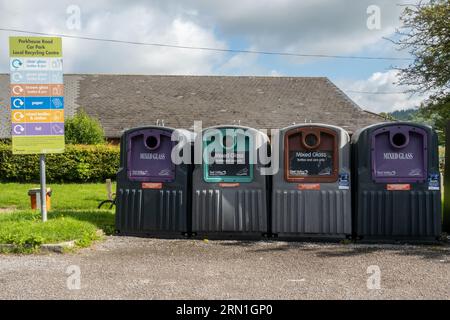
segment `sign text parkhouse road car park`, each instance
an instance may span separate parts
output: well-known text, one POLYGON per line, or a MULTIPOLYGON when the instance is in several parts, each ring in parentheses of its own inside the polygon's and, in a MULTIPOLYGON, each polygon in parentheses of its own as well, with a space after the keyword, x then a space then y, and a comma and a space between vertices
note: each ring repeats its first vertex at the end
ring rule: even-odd
POLYGON ((62 48, 61 38, 53 37, 10 37, 10 67, 11 81, 10 85, 11 105, 11 130, 13 154, 35 154, 62 153, 64 149, 64 98, 62 48))

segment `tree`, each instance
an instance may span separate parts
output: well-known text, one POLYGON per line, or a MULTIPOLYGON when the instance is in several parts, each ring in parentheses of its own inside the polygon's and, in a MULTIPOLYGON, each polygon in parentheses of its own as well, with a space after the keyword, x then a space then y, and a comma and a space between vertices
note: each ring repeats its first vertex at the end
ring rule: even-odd
POLYGON ((429 101, 425 104, 419 108, 417 113, 414 117, 413 120, 417 122, 423 122, 433 126, 438 132, 440 144, 444 146, 445 138, 445 129, 447 122, 450 118, 450 94, 445 96, 437 97, 429 101))
POLYGON ((405 68, 400 68, 400 79, 399 84, 413 86, 413 91, 423 93, 437 92, 436 97, 444 95, 449 93, 450 85, 450 0, 432 0, 426 3, 421 2, 418 4, 410 7, 406 7, 400 18, 403 25, 397 32, 401 39, 394 41, 401 50, 409 50, 410 54, 414 57, 414 61, 405 68))
POLYGON ((390 113, 388 114, 391 116, 396 120, 405 121, 412 121, 413 117, 417 114, 418 111, 417 108, 408 108, 410 109, 397 110, 390 113))
POLYGON ((445 121, 450 118, 450 0, 431 0, 427 2, 420 2, 416 5, 406 7, 400 19, 404 25, 396 32, 400 39, 395 42, 401 50, 409 50, 410 54, 414 57, 414 61, 406 67, 400 69, 400 78, 398 84, 410 86, 413 93, 425 93, 431 96, 422 104, 413 120, 431 124, 437 129, 440 135, 440 142, 444 144, 445 121))
POLYGON ((384 112, 382 112, 378 114, 386 120, 391 121, 395 121, 396 119, 392 114, 384 112))
POLYGON ((105 138, 104 131, 100 123, 97 119, 91 117, 83 110, 81 110, 73 117, 65 120, 65 140, 67 144, 101 144, 105 143, 105 138))

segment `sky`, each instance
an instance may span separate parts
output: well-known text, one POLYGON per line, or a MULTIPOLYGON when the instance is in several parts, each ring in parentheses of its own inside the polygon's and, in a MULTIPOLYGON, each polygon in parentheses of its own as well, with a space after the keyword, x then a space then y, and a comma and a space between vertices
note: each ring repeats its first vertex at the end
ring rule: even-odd
MULTIPOLYGON (((58 0, 0 0, 0 28, 140 42, 226 49, 237 49, 263 51, 290 52, 303 54, 411 58, 407 51, 398 51, 389 39, 394 38, 396 29, 400 26, 399 17, 405 6, 415 0, 182 0, 98 0, 94 1, 58 0)), ((150 74, 171 75, 295 76, 328 77, 352 99, 364 109, 376 112, 389 112, 418 106, 426 97, 403 93, 409 88, 396 85, 398 74, 396 69, 405 66, 413 60, 381 60, 341 59, 310 57, 295 57, 169 48, 63 38, 64 73, 150 74)), ((9 73, 8 36, 27 34, 0 30, 0 73, 9 73)))

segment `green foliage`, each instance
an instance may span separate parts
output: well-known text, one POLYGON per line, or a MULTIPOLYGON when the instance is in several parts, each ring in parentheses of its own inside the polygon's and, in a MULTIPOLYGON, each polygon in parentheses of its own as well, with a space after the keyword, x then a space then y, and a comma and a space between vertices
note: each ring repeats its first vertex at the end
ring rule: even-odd
POLYGON ((433 0, 426 2, 419 2, 419 4, 406 7, 400 19, 402 20, 403 27, 397 32, 401 39, 395 42, 401 50, 407 50, 414 56, 414 62, 401 70, 401 84, 414 86, 418 92, 441 91, 439 92, 444 93, 450 89, 450 25, 449 21, 450 13, 450 2, 447 0, 433 0))
POLYGON ((0 215, 0 244, 12 244, 16 246, 13 252, 26 253, 30 253, 38 251, 40 245, 64 242, 73 240, 78 247, 86 247, 92 244, 93 241, 99 240, 101 236, 98 232, 96 223, 90 220, 97 218, 100 213, 104 215, 109 221, 108 225, 113 224, 113 213, 103 210, 104 211, 92 212, 93 211, 78 212, 72 215, 71 211, 64 214, 57 212, 49 214, 49 220, 43 224, 36 212, 28 211, 17 213, 8 213, 0 215))
MULTIPOLYGON (((97 207, 100 202, 106 199, 107 195, 105 183, 61 184, 55 184, 53 183, 46 186, 52 189, 51 204, 52 210, 58 211, 77 210, 91 210, 97 207)), ((7 183, 0 183, 0 190, 7 190, 7 192, 0 192, 0 208, 8 209, 25 210, 30 208, 30 200, 28 194, 28 190, 39 187, 39 184, 7 183)), ((36 213, 37 219, 40 219, 40 214, 36 213)), ((113 183, 113 190, 115 190, 115 186, 113 183)), ((101 214, 99 218, 104 217, 101 214)), ((71 214, 76 216, 76 213, 71 214)), ((18 211, 16 215, 20 214, 18 211)))
POLYGON ((10 138, 6 138, 4 139, 0 139, 0 145, 11 145, 12 143, 11 139, 10 138))
POLYGON ((393 119, 401 121, 413 121, 415 115, 417 114, 418 110, 415 108, 411 108, 409 109, 397 110, 390 113, 389 114, 393 119))
POLYGON ((383 112, 382 111, 379 115, 385 119, 386 120, 392 121, 397 120, 389 113, 383 112))
POLYGON ((440 146, 445 144, 445 138, 446 125, 450 118, 450 93, 449 95, 434 98, 429 100, 428 102, 419 108, 417 113, 414 117, 413 120, 417 122, 429 124, 438 132, 440 146))
POLYGON ((52 210, 48 214, 48 220, 45 224, 41 222, 41 216, 40 211, 22 210, 30 206, 27 190, 36 185, 27 184, 8 183, 0 185, 0 190, 7 190, 7 192, 0 192, 0 208, 9 208, 13 211, 4 212, 0 214, 0 244, 14 244, 13 248, 0 246, 0 252, 33 253, 39 251, 40 244, 49 244, 74 240, 76 247, 86 247, 102 237, 102 233, 111 235, 114 231, 115 218, 114 210, 99 210, 95 209, 100 201, 105 199, 106 195, 105 184, 53 184, 49 186, 53 189, 52 200, 52 210), (14 212, 13 208, 21 209, 14 212))
MULTIPOLYGON (((114 179, 119 168, 120 156, 120 151, 117 146, 103 145, 90 146, 72 145, 67 145, 65 153, 61 154, 50 154, 46 156, 46 168, 47 178, 50 183, 55 182, 102 182, 108 178, 114 179)), ((39 155, 13 155, 10 145, 0 144, 0 181, 8 182, 34 182, 39 181, 39 155)))
POLYGON ((445 163, 445 148, 444 146, 440 146, 439 149, 439 160, 440 170, 443 174, 444 171, 445 163))
POLYGON ((97 230, 102 230, 103 233, 109 235, 113 234, 115 229, 115 217, 114 210, 104 209, 97 209, 93 210, 91 209, 89 210, 59 210, 53 211, 49 213, 49 218, 52 219, 68 218, 77 220, 78 221, 88 222, 90 224, 94 225, 97 230))
POLYGON ((413 88, 410 92, 431 94, 430 98, 418 109, 417 113, 412 115, 412 121, 429 124, 435 128, 439 135, 440 145, 445 143, 445 121, 450 118, 450 25, 449 21, 450 13, 450 0, 431 0, 429 1, 421 1, 415 5, 410 5, 405 8, 401 17, 402 27, 396 32, 400 39, 393 41, 400 50, 406 50, 414 57, 414 61, 406 67, 400 69, 400 79, 399 84, 409 86, 413 88))
POLYGON ((83 144, 90 145, 101 144, 105 143, 105 136, 104 131, 100 123, 97 119, 90 117, 85 111, 81 110, 73 117, 65 120, 65 138, 66 144, 83 144))

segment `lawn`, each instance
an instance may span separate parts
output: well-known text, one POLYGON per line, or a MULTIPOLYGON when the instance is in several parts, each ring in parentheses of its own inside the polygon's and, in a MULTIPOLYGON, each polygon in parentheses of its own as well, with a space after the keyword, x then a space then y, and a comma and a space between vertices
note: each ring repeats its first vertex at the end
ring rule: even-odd
POLYGON ((41 220, 40 211, 30 210, 30 201, 27 193, 29 189, 38 187, 39 185, 10 183, 0 183, 0 194, 0 243, 18 245, 17 252, 34 252, 41 243, 57 243, 72 240, 80 247, 89 246, 92 242, 100 239, 99 230, 110 235, 114 230, 114 210, 97 210, 99 202, 107 198, 105 184, 52 184, 48 186, 52 189, 52 208, 48 215, 48 220, 45 224, 41 220))
MULTIPOLYGON (((105 184, 51 184, 47 185, 52 189, 53 194, 52 195, 51 202, 52 210, 83 209, 96 209, 101 200, 106 200, 107 196, 105 184)), ((34 188, 39 188, 39 184, 0 183, 0 209, 10 208, 23 210, 30 209, 30 200, 28 194, 28 190, 34 188)))

